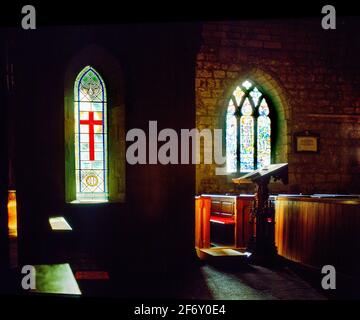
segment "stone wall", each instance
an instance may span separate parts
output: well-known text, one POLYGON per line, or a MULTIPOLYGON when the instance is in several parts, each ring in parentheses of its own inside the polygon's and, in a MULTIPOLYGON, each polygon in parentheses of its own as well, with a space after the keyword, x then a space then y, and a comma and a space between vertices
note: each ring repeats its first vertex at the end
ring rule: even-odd
MULTIPOLYGON (((323 30, 319 19, 266 21, 212 22, 204 23, 202 31, 202 45, 197 57, 196 82, 196 125, 198 129, 209 128, 223 128, 225 111, 230 96, 235 86, 246 78, 255 82, 272 100, 278 116, 279 133, 276 138, 275 162, 289 162, 289 184, 283 187, 281 183, 273 183, 270 188, 275 192, 301 192, 305 193, 340 192, 360 192, 360 83, 359 40, 355 38, 360 28, 360 23, 348 18, 338 18, 336 30, 323 30), (307 130, 320 134, 320 149, 318 154, 308 154, 296 153, 293 146, 295 133, 307 130)), ((246 191, 233 186, 230 176, 216 176, 215 165, 198 164, 196 170, 196 193, 217 193, 246 191)))

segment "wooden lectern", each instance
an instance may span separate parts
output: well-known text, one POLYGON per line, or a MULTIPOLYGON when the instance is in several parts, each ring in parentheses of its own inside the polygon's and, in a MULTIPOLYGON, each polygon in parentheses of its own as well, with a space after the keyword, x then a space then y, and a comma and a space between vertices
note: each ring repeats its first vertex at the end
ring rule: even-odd
POLYGON ((288 163, 284 163, 280 164, 273 164, 261 169, 256 170, 245 175, 240 178, 233 179, 233 182, 237 184, 244 184, 255 183, 255 195, 253 203, 252 214, 256 222, 256 231, 248 243, 247 251, 252 252, 255 259, 267 259, 276 255, 276 250, 274 238, 274 225, 275 223, 274 218, 275 214, 274 209, 269 200, 269 192, 268 185, 272 176, 276 180, 281 180, 284 184, 288 183, 288 163))

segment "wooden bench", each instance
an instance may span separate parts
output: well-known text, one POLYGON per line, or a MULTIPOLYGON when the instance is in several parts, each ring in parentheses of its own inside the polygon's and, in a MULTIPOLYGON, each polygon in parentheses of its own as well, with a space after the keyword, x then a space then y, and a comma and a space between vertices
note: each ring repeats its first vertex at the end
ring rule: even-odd
POLYGON ((210 222, 228 225, 235 225, 235 203, 234 199, 230 199, 224 198, 226 199, 219 197, 221 198, 212 198, 211 201, 210 218, 210 222))
POLYGON ((254 195, 236 195, 232 196, 228 195, 218 195, 204 194, 195 198, 195 246, 199 257, 201 257, 201 250, 211 248, 211 224, 216 224, 232 226, 234 227, 234 244, 228 248, 239 249, 245 249, 251 236, 254 235, 254 226, 250 220, 250 214, 254 195))

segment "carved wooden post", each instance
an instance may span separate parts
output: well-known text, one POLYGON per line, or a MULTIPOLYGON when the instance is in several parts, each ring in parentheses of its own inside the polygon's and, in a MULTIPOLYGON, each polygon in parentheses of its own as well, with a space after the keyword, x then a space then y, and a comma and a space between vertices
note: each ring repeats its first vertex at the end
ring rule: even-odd
POLYGON ((257 258, 261 260, 264 259, 270 259, 276 255, 276 251, 274 235, 274 208, 270 205, 268 185, 272 176, 275 180, 280 179, 286 184, 287 182, 287 164, 277 164, 275 165, 271 165, 265 169, 258 169, 238 179, 233 179, 233 182, 238 183, 247 183, 251 182, 255 184, 255 196, 253 206, 252 214, 256 221, 256 232, 249 241, 247 249, 257 258))
POLYGON ((273 209, 269 202, 269 194, 268 185, 270 181, 270 176, 268 176, 255 182, 255 194, 254 209, 254 213, 256 217, 256 239, 255 252, 256 256, 261 257, 270 257, 276 255, 276 249, 274 239, 274 218, 273 209))

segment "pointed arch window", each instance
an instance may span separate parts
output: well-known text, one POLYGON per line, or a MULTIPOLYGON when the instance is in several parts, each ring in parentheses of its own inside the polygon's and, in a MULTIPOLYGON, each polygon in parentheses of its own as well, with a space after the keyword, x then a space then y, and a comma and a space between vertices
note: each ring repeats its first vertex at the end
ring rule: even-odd
POLYGON ((227 173, 242 172, 249 172, 266 166, 271 163, 271 129, 270 110, 267 99, 263 94, 251 81, 247 80, 235 88, 228 104, 226 116, 226 149, 227 173))
POLYGON ((99 73, 92 66, 86 66, 78 75, 75 81, 74 88, 74 110, 75 158, 76 200, 88 202, 95 201, 107 201, 108 197, 108 176, 107 133, 107 109, 106 90, 104 82, 99 73))

